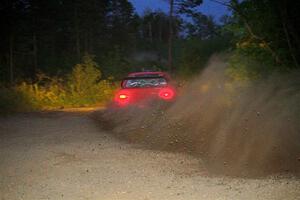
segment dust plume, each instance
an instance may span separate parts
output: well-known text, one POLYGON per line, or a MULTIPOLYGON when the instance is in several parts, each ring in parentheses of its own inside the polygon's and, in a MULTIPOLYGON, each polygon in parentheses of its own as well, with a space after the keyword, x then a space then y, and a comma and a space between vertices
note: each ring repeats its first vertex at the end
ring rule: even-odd
POLYGON ((285 75, 275 75, 264 81, 246 82, 230 81, 226 75, 226 62, 218 56, 214 56, 205 70, 196 78, 184 87, 176 102, 171 105, 157 104, 152 107, 145 109, 130 108, 122 110, 108 110, 97 116, 104 128, 108 129, 117 136, 130 142, 143 144, 148 147, 162 150, 186 152, 201 158, 206 165, 208 170, 214 173, 236 176, 247 176, 254 177, 282 173, 299 174, 300 170, 300 72, 296 71, 285 75))

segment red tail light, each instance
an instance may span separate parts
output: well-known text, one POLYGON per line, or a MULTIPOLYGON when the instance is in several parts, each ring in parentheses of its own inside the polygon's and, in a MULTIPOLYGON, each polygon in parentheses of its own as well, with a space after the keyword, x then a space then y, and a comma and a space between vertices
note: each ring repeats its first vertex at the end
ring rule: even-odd
POLYGON ((159 93, 159 97, 165 100, 172 100, 174 98, 175 94, 175 93, 172 89, 168 88, 166 88, 162 89, 159 93))
POLYGON ((130 99, 131 99, 128 91, 119 91, 115 96, 114 100, 117 104, 117 105, 121 106, 125 106, 129 103, 130 99))
POLYGON ((119 99, 127 99, 129 97, 125 94, 120 94, 119 97, 119 99))

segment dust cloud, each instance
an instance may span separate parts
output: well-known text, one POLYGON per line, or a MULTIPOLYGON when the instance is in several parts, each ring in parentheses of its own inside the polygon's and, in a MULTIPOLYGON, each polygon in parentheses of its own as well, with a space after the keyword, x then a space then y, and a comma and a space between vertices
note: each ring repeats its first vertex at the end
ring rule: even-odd
POLYGON ((300 72, 296 71, 285 75, 275 75, 264 81, 246 82, 230 81, 226 75, 226 63, 222 57, 214 56, 207 67, 199 76, 183 87, 176 102, 170 106, 162 103, 158 103, 151 107, 142 109, 130 108, 119 110, 109 109, 95 116, 103 127, 118 137, 132 143, 142 144, 148 148, 170 151, 186 152, 202 159, 208 170, 215 174, 248 177, 257 177, 275 174, 290 174, 299 175, 300 169, 300 72))

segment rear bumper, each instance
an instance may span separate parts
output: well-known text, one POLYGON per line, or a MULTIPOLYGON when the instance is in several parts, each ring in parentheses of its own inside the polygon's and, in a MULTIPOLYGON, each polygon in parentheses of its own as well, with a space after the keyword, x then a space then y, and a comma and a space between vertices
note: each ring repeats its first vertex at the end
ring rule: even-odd
POLYGON ((142 108, 147 108, 155 106, 164 105, 170 105, 174 103, 175 101, 175 99, 169 100, 165 100, 158 98, 150 100, 145 101, 135 102, 133 102, 119 103, 121 102, 113 101, 110 106, 110 107, 114 108, 123 109, 121 108, 126 108, 130 107, 139 108, 144 109, 142 108))

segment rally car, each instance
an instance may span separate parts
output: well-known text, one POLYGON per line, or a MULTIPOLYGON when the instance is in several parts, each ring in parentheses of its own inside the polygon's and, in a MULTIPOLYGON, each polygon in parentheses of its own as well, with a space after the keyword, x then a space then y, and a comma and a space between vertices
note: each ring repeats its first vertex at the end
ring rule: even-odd
POLYGON ((127 77, 122 80, 121 84, 121 88, 116 94, 114 98, 114 104, 118 107, 125 107, 133 105, 138 106, 145 106, 152 102, 157 100, 167 102, 173 102, 176 97, 176 91, 172 84, 170 77, 167 73, 163 72, 137 72, 133 73, 129 73, 127 77))

